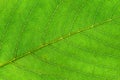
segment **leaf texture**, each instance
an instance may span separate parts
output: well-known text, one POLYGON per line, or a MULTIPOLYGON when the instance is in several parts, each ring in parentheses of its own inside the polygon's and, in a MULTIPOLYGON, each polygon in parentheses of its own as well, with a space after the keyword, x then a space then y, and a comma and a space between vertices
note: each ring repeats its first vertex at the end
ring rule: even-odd
POLYGON ((0 0, 0 80, 120 80, 120 0, 0 0))

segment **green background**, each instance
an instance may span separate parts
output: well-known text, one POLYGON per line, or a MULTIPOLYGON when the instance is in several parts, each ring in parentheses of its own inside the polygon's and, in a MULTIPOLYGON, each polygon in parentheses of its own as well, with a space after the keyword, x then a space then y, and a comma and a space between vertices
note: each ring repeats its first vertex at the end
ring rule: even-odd
POLYGON ((120 17, 120 0, 0 0, 0 80, 120 80, 120 17))

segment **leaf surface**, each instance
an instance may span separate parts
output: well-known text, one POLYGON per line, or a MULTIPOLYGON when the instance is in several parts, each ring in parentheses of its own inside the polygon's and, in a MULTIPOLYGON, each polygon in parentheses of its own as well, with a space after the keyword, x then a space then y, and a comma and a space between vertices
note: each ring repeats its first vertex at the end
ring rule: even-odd
POLYGON ((120 80, 120 0, 0 0, 0 80, 120 80))

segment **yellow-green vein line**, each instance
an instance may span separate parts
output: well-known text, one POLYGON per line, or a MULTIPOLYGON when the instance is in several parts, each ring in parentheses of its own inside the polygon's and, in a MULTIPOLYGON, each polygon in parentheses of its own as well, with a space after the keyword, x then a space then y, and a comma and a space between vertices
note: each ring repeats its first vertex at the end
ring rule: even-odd
POLYGON ((92 29, 99 26, 112 21, 116 19, 120 18, 120 15, 119 17, 111 18, 113 19, 108 19, 100 23, 97 23, 90 26, 86 27, 82 29, 78 29, 77 31, 71 32, 62 36, 51 41, 43 44, 34 49, 33 49, 18 57, 12 59, 6 62, 7 63, 0 64, 0 67, 3 67, 7 65, 20 59, 28 55, 32 54, 37 51, 43 48, 58 42, 63 40, 74 35, 79 33, 85 31, 92 29))

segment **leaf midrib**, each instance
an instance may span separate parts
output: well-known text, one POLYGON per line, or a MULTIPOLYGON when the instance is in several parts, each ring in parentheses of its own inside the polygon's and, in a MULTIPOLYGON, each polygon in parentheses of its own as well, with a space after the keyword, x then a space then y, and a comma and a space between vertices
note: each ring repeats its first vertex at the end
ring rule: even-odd
POLYGON ((41 49, 53 44, 54 44, 65 39, 77 34, 81 32, 82 32, 95 28, 104 24, 110 22, 119 18, 120 18, 120 16, 117 17, 108 19, 100 23, 97 23, 89 26, 82 29, 79 29, 73 32, 69 32, 69 33, 57 38, 43 44, 31 50, 30 50, 22 55, 18 57, 14 57, 13 59, 9 60, 6 62, 2 64, 0 64, 0 67, 3 67, 16 61, 20 59, 25 57, 26 56, 31 55, 29 54, 33 54, 41 49))

